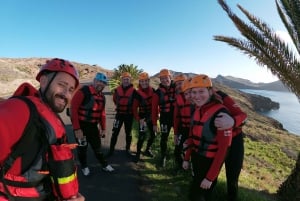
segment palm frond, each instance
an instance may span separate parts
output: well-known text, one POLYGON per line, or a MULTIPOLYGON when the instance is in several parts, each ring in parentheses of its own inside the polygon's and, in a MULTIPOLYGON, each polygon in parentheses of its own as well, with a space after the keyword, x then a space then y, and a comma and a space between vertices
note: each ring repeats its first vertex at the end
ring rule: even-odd
POLYGON ((300 52, 300 5, 299 1, 298 1, 283 0, 280 5, 278 1, 276 1, 277 12, 278 10, 279 15, 289 34, 296 48, 298 55, 300 52))
MULTIPOLYGON (((296 94, 299 99, 300 96, 300 64, 297 56, 294 51, 290 48, 286 42, 281 40, 271 28, 267 24, 263 22, 258 18, 251 14, 245 9, 238 4, 238 8, 243 12, 243 14, 247 17, 251 24, 250 25, 246 23, 237 16, 231 10, 227 5, 224 0, 217 0, 221 6, 225 11, 236 27, 240 32, 246 39, 244 40, 234 38, 230 37, 220 36, 214 36, 215 40, 227 43, 232 46, 240 50, 245 54, 252 58, 261 66, 266 66, 270 70, 272 74, 276 75, 282 82, 296 94)), ((294 41, 297 43, 299 38, 296 34, 294 41)), ((290 28, 293 32, 296 26, 290 26, 290 28)), ((290 23, 287 19, 285 23, 290 23)), ((299 7, 299 0, 297 5, 299 7)), ((285 15, 282 13, 283 17, 285 15)), ((294 18, 294 23, 296 20, 294 18)))

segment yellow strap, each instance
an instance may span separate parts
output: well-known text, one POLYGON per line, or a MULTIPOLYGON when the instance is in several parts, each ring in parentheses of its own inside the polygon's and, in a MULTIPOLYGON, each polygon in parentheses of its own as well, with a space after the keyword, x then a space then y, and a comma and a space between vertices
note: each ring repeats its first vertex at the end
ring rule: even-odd
MULTIPOLYGON (((59 178, 57 178, 57 181, 59 185, 61 185, 69 183, 73 181, 77 178, 77 174, 75 171, 75 173, 67 177, 59 178)), ((51 177, 52 183, 53 181, 53 177, 51 177)))

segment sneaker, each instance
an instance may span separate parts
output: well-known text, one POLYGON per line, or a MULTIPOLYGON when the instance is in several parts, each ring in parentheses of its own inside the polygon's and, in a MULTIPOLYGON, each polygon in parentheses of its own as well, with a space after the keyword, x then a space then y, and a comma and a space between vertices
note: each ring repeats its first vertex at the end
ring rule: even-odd
POLYGON ((153 153, 149 150, 147 150, 142 154, 144 155, 148 157, 154 158, 152 157, 154 157, 153 153))
POLYGON ((88 167, 81 169, 84 176, 86 176, 90 175, 90 171, 88 167))
POLYGON ((113 172, 114 170, 114 168, 110 165, 105 166, 107 167, 102 168, 103 171, 108 172, 113 172))

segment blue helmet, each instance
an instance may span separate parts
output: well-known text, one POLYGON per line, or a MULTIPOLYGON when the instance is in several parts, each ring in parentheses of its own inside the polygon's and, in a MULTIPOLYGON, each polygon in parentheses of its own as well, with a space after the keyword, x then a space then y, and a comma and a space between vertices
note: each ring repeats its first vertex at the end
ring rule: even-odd
POLYGON ((107 84, 107 76, 102 73, 97 73, 95 77, 95 80, 100 81, 101 81, 106 84, 107 84))

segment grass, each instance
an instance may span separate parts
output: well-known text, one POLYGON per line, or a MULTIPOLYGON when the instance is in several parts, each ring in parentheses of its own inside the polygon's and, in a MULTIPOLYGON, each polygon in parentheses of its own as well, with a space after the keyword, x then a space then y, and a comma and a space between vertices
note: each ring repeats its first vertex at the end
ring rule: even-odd
MULTIPOLYGON (((244 163, 239 182, 239 201, 276 201, 276 192, 280 185, 291 172, 291 171, 295 165, 295 160, 290 157, 283 151, 282 147, 291 145, 290 149, 296 152, 299 151, 299 145, 300 141, 298 137, 294 138, 294 135, 285 135, 281 134, 280 140, 273 141, 255 140, 245 136, 245 154, 244 163), (294 144, 290 143, 294 140, 294 144)), ((182 170, 178 172, 174 172, 175 164, 173 157, 173 152, 174 148, 173 143, 173 133, 170 133, 168 144, 169 157, 165 168, 158 168, 157 165, 159 161, 159 147, 160 135, 157 136, 152 149, 155 154, 155 158, 149 158, 143 157, 144 164, 140 170, 141 175, 149 182, 146 184, 150 190, 151 201, 163 201, 167 200, 178 201, 187 201, 187 194, 191 177, 191 172, 182 170)), ((219 176, 218 183, 215 189, 214 196, 214 200, 219 201, 224 201, 226 196, 226 181, 225 172, 223 167, 219 176)), ((135 140, 137 136, 137 125, 136 121, 133 128, 135 140)), ((278 135, 278 133, 269 132, 268 135, 278 135)))
MULTIPOLYGON (((278 128, 278 123, 272 119, 254 112, 252 105, 247 96, 240 92, 224 86, 219 86, 220 89, 231 96, 248 115, 248 119, 246 125, 244 125, 243 130, 246 136, 244 140, 245 142, 245 151, 243 167, 239 180, 239 201, 276 201, 276 192, 279 187, 291 173, 292 170, 295 166, 297 156, 300 151, 300 136, 292 134, 278 128)), ((189 171, 181 171, 174 175, 174 170, 173 152, 174 148, 173 143, 173 133, 170 133, 168 145, 169 151, 169 159, 165 168, 161 169, 156 166, 159 161, 159 148, 160 135, 158 134, 152 149, 155 154, 155 158, 149 158, 143 157, 144 162, 140 169, 140 173, 148 182, 145 183, 149 192, 150 201, 187 201, 187 195, 189 184, 191 180, 191 175, 189 171)), ((224 201, 226 194, 226 179, 223 167, 222 168, 214 194, 216 201, 224 201)), ((135 122, 133 129, 133 134, 135 140, 137 136, 137 123, 135 122)))

